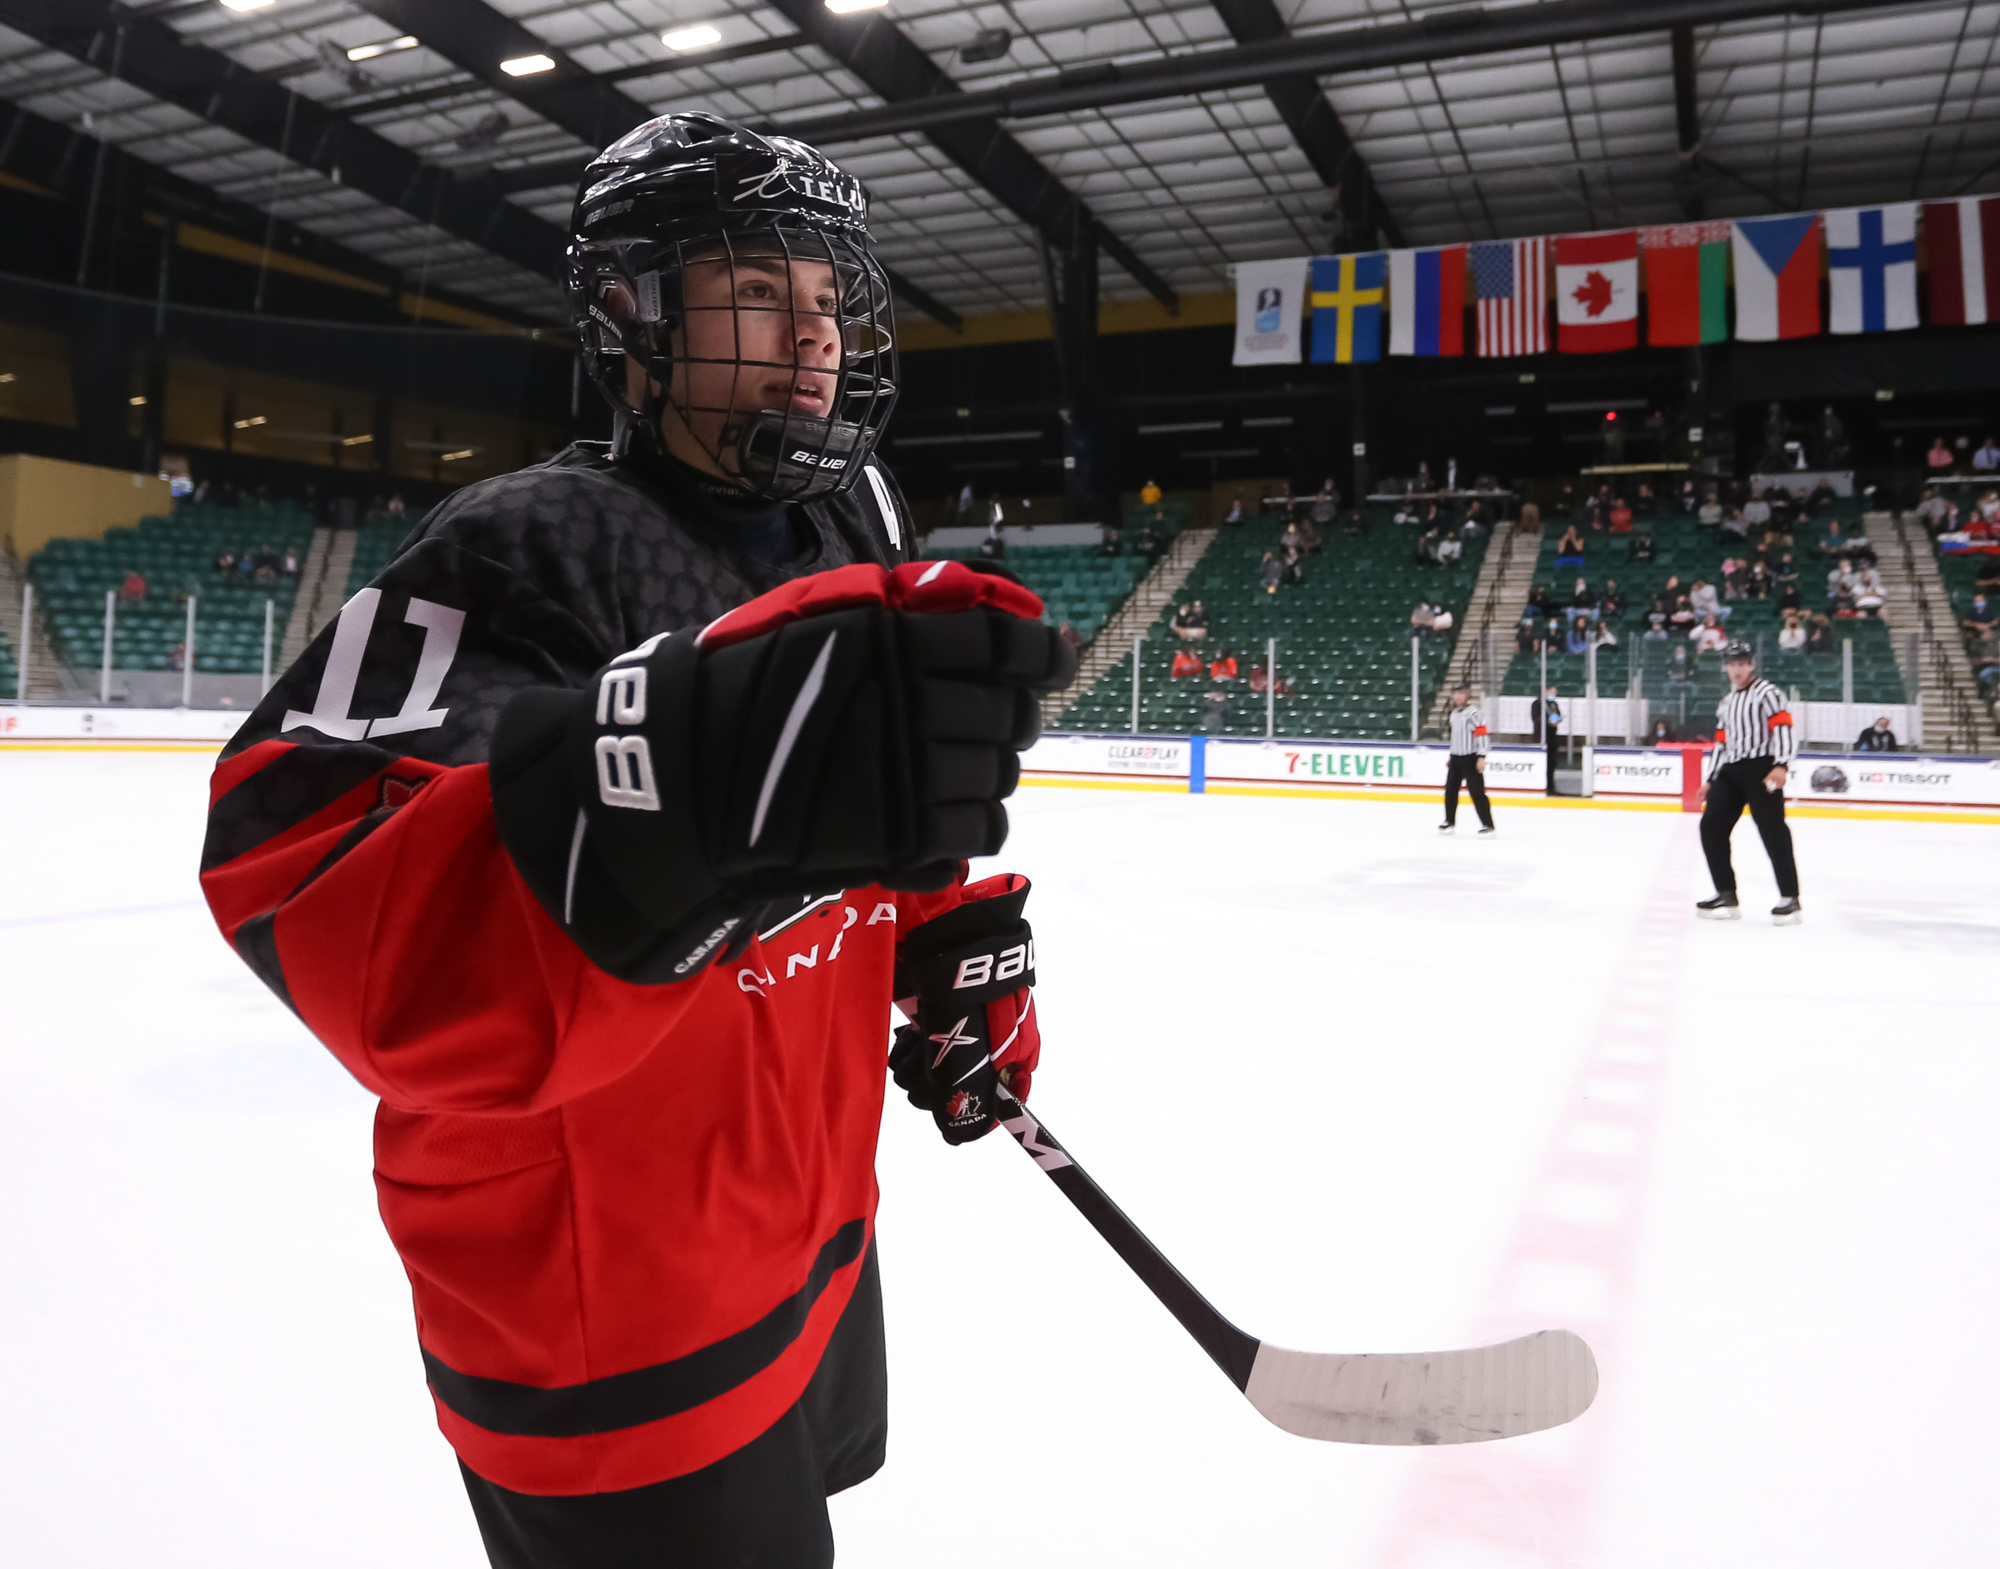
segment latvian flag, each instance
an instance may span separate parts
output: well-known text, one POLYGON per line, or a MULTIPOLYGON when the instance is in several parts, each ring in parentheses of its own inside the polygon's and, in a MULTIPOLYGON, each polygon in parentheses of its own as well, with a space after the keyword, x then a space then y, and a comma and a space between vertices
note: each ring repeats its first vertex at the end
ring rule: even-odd
POLYGON ((1929 267, 1930 318, 1934 325, 1981 324, 2000 319, 2000 197, 1971 197, 1923 205, 1923 220, 1929 267))
POLYGON ((1558 349, 1566 353, 1590 353, 1632 348, 1637 344, 1638 288, 1638 237, 1635 229, 1592 234, 1561 236, 1555 242, 1558 349))
POLYGON ((1820 217, 1817 213, 1752 220, 1736 220, 1733 224, 1733 251, 1737 320, 1736 335, 1739 340, 1760 341, 1815 335, 1820 332, 1820 217))
POLYGON ((1918 326, 1915 243, 1916 204, 1900 203, 1883 206, 1829 211, 1825 215, 1829 270, 1829 329, 1837 335, 1910 329, 1918 326))
POLYGON ((1730 225, 1726 220, 1712 221, 1648 227, 1641 231, 1645 268, 1649 344, 1660 346, 1706 344, 1726 339, 1730 225))
POLYGON ((1486 357, 1500 357, 1547 352, 1548 344, 1547 321, 1547 239, 1539 237, 1515 241, 1474 243, 1470 248, 1478 321, 1477 354, 1486 357))
POLYGON ((1461 245, 1419 250, 1394 250, 1389 253, 1390 328, 1389 351, 1392 355, 1457 356, 1464 354, 1463 315, 1467 248, 1461 245))

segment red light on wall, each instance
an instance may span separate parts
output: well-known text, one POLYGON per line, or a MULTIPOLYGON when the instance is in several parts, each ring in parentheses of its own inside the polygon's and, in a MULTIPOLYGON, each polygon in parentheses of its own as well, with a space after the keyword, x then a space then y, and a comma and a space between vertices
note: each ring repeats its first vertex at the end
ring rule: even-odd
POLYGON ((1608 411, 1605 415, 1606 421, 1615 422, 1618 417, 1616 411, 1608 411))

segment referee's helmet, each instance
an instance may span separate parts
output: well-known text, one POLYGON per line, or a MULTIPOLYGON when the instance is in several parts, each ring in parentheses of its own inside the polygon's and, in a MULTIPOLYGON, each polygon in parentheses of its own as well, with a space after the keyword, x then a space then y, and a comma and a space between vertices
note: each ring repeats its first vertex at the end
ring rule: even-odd
POLYGON ((1754 664, 1756 659, 1755 652, 1749 643, 1741 640, 1734 640, 1727 643, 1721 652, 1724 664, 1741 662, 1754 664))

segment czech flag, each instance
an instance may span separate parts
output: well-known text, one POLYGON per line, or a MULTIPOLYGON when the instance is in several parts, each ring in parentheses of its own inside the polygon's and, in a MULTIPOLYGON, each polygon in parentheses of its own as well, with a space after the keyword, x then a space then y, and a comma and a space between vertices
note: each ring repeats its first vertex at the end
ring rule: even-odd
POLYGON ((1466 246, 1451 246, 1438 248, 1394 250, 1388 253, 1390 320, 1389 352, 1393 355, 1436 356, 1461 356, 1464 352, 1464 310, 1466 267, 1466 246))
POLYGON ((1372 362, 1381 358, 1381 321, 1386 279, 1386 252, 1374 252, 1311 259, 1312 311, 1311 361, 1322 363, 1372 362))
POLYGON ((1591 234, 1560 236, 1555 241, 1557 292, 1558 350, 1567 353, 1591 353, 1633 348, 1637 345, 1638 290, 1638 234, 1634 229, 1591 234))
POLYGON ((1923 205, 1923 220, 1929 267, 1929 300, 1931 323, 1939 325, 1981 324, 2000 319, 2000 197, 1969 197, 1923 205))
POLYGON ((1816 335, 1820 332, 1820 215, 1816 213, 1733 222, 1732 231, 1738 341, 1762 341, 1816 335))

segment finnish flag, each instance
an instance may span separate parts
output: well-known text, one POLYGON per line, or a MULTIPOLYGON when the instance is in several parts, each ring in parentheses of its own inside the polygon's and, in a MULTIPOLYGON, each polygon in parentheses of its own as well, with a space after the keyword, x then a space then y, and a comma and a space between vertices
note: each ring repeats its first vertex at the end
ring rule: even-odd
POLYGON ((1824 215, 1828 247, 1830 331, 1836 334, 1856 334, 1911 329, 1918 326, 1915 242, 1917 203, 1899 203, 1881 206, 1827 211, 1824 215))

